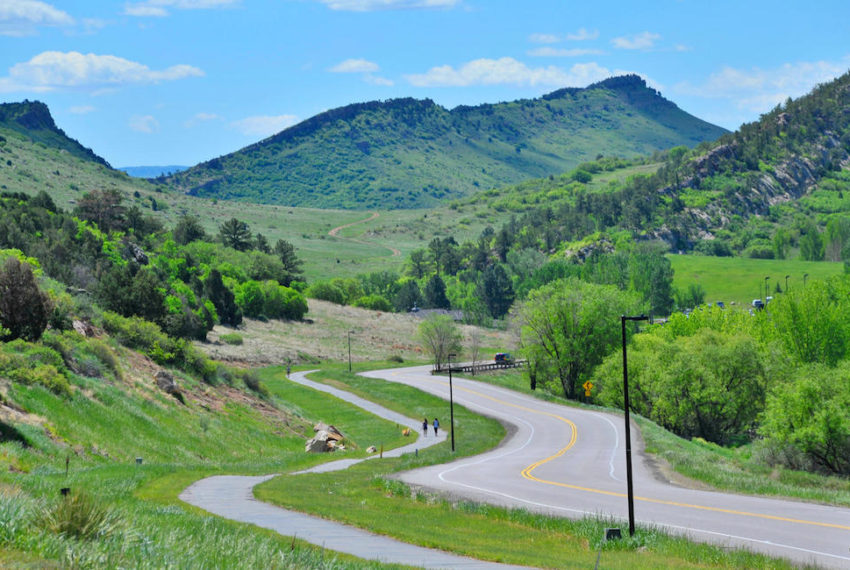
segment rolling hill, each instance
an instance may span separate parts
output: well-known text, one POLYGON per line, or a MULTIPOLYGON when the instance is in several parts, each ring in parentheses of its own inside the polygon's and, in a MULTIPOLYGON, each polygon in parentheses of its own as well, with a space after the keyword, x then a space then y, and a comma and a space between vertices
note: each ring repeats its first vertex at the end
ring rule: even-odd
POLYGON ((165 179, 171 186, 192 195, 294 206, 355 209, 429 207, 485 189, 562 172, 599 155, 637 156, 678 145, 692 146, 718 137, 727 131, 687 114, 636 76, 613 77, 585 88, 565 88, 536 99, 446 109, 429 100, 402 99, 354 104, 322 113, 262 141, 226 156, 216 158, 165 179))

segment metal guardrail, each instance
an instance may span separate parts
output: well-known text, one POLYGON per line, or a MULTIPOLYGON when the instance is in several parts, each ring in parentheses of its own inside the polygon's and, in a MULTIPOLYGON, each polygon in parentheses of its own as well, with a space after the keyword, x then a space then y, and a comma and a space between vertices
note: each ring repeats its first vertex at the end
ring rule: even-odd
MULTIPOLYGON (((475 374, 488 371, 504 369, 517 368, 524 366, 528 361, 527 360, 516 360, 509 362, 493 362, 464 365, 451 365, 451 373, 468 373, 475 374)), ((441 366, 432 370, 432 374, 446 373, 449 372, 449 366, 441 366)))

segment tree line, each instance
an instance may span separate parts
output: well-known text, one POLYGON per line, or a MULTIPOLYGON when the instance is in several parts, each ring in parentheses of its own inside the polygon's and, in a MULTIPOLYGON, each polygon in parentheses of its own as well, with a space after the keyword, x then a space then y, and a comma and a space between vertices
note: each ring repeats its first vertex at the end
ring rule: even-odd
POLYGON ((252 235, 246 223, 234 219, 222 224, 216 240, 206 234, 198 219, 185 214, 170 232, 155 218, 142 214, 136 205, 125 207, 123 195, 115 189, 90 191, 81 198, 73 212, 60 210, 46 191, 33 196, 20 193, 0 194, 0 247, 4 261, 0 271, 0 323, 4 340, 19 338, 37 340, 48 325, 58 330, 69 329, 72 316, 92 318, 101 310, 111 311, 125 317, 137 317, 158 325, 169 337, 203 340, 216 323, 237 327, 245 316, 255 318, 301 319, 307 311, 300 260, 291 244, 281 239, 272 248, 261 234, 252 235))

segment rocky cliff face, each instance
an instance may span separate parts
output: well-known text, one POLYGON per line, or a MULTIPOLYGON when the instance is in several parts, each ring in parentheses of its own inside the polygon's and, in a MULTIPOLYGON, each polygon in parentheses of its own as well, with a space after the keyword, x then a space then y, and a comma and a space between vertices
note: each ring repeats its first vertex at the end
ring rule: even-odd
MULTIPOLYGON (((727 227, 732 219, 767 215, 772 206, 797 200, 809 193, 816 187, 822 176, 823 165, 808 157, 793 155, 768 171, 739 173, 744 181, 743 185, 732 193, 727 194, 723 200, 713 200, 703 208, 683 208, 674 224, 667 224, 649 233, 648 238, 664 241, 674 250, 692 248, 698 240, 713 239, 716 231, 727 227)), ((679 188, 666 187, 659 191, 669 197, 675 197, 687 189, 698 189, 704 180, 724 171, 723 164, 735 157, 736 147, 730 144, 720 146, 694 160, 694 175, 681 183, 679 188)), ((850 154, 841 149, 836 154, 834 146, 830 155, 833 159, 837 157, 845 169, 850 165, 850 154)))

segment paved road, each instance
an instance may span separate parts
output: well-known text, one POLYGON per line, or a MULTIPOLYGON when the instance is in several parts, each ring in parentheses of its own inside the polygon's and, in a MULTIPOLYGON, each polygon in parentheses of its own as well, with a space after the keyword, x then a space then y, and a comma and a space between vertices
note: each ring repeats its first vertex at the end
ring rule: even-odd
MULTIPOLYGON (((348 553, 364 559, 427 568, 449 568, 467 570, 489 569, 502 570, 520 567, 485 562, 408 544, 346 525, 273 506, 256 500, 253 495, 253 487, 277 475, 260 476, 214 476, 196 482, 181 493, 179 499, 220 516, 270 529, 287 536, 293 536, 331 550, 348 553)), ((421 422, 403 416, 376 404, 335 388, 306 379, 307 372, 291 374, 291 379, 301 384, 330 394, 364 408, 381 417, 412 428, 414 435, 421 427, 421 422)), ((406 446, 385 452, 384 456, 398 456, 445 441, 445 432, 436 437, 429 431, 430 437, 420 438, 406 446)), ((322 472, 344 469, 355 463, 378 457, 374 455, 364 459, 344 459, 323 464, 299 473, 322 472)))
MULTIPOLYGON (((547 403, 515 392, 466 379, 454 377, 454 402, 517 427, 502 446, 485 454, 405 473, 400 477, 408 483, 495 504, 517 507, 563 516, 606 515, 627 520, 623 417, 547 403)), ((850 509, 681 488, 663 480, 645 461, 638 442, 633 442, 635 509, 637 524, 656 525, 698 540, 734 547, 744 546, 752 550, 830 568, 850 568, 850 509)), ((369 376, 407 384, 448 399, 448 379, 430 376, 428 367, 373 371, 369 376)), ((463 448, 463 425, 456 426, 455 438, 459 447, 463 448)))

